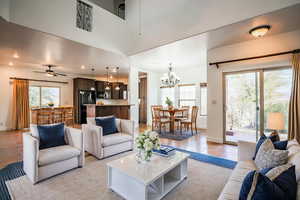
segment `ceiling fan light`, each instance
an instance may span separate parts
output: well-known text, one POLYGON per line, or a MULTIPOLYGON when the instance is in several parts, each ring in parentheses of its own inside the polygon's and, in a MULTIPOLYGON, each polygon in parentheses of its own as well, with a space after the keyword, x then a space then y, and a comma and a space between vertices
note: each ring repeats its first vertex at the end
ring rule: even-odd
POLYGON ((249 31, 249 35, 250 34, 255 37, 257 38, 262 37, 267 34, 267 33, 271 28, 271 26, 269 25, 262 25, 264 26, 259 26, 254 28, 249 31))
POLYGON ((46 76, 50 77, 54 77, 54 75, 50 73, 47 73, 46 76))

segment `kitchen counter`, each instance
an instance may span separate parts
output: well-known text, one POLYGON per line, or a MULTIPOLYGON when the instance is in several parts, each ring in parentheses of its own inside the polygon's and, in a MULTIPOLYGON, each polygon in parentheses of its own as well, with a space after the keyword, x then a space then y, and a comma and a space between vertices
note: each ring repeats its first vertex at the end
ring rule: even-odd
POLYGON ((100 117, 113 115, 117 118, 124 119, 130 119, 130 107, 134 105, 130 104, 107 104, 103 105, 89 104, 85 104, 87 113, 87 117, 100 117))
POLYGON ((89 106, 104 107, 121 107, 125 106, 126 107, 131 106, 135 106, 132 104, 106 104, 102 105, 98 104, 85 104, 85 106, 89 106))

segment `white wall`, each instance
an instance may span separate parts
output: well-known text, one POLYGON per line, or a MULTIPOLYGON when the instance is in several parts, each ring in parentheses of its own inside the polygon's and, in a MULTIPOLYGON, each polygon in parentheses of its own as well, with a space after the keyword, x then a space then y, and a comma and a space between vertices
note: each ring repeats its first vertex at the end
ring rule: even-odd
POLYGON ((149 71, 145 70, 140 70, 140 72, 146 72, 147 74, 147 123, 148 125, 152 125, 152 115, 151 106, 153 105, 157 105, 159 104, 160 96, 160 77, 161 77, 159 73, 149 71))
POLYGON ((131 66, 130 69, 129 76, 128 91, 129 103, 132 104, 130 111, 130 119, 134 121, 135 122, 135 126, 138 127, 139 121, 139 115, 138 96, 138 69, 135 67, 131 66))
POLYGON ((0 0, 0 16, 4 18, 5 20, 9 21, 10 17, 10 0, 0 0))
POLYGON ((126 22, 122 19, 94 4, 86 0, 85 0, 88 4, 93 5, 93 28, 92 32, 87 32, 76 27, 76 0, 25 0, 11 0, 10 20, 12 22, 38 30, 49 33, 85 44, 91 46, 122 54, 127 50, 129 45, 131 45, 130 37, 130 32, 126 25, 126 22))
MULTIPOLYGON (((8 79, 11 77, 25 78, 40 79, 49 80, 53 80, 53 78, 49 78, 45 76, 41 76, 40 74, 33 73, 27 68, 25 66, 21 68, 21 67, 0 66, 0 72, 1 76, 0 83, 1 88, 0 91, 0 108, 1 112, 0 119, 0 130, 5 130, 9 129, 10 125, 10 115, 12 108, 12 80, 8 79)), ((44 83, 46 82, 30 82, 30 85, 47 86, 56 86, 61 88, 61 105, 73 105, 73 83, 72 78, 61 78, 57 77, 55 80, 68 82, 68 84, 44 83)))
MULTIPOLYGON (((241 62, 235 63, 231 63, 223 65, 218 69, 216 67, 208 66, 208 75, 207 79, 208 85, 208 140, 221 143, 223 142, 223 86, 222 82, 223 78, 223 72, 262 68, 281 66, 289 66, 290 64, 291 55, 284 56, 281 56, 241 62)), ((211 62, 255 56, 297 49, 300 47, 300 30, 258 39, 233 45, 225 46, 208 51, 208 61, 211 62)))

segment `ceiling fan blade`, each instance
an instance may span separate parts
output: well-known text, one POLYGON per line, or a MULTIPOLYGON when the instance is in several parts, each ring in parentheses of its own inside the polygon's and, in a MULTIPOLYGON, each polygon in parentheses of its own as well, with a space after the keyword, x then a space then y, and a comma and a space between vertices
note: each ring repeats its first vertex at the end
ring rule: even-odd
POLYGON ((68 76, 65 74, 59 73, 55 73, 56 75, 63 76, 68 76))
POLYGON ((35 73, 42 73, 40 74, 44 73, 43 74, 47 72, 43 71, 45 72, 41 71, 32 71, 35 73))

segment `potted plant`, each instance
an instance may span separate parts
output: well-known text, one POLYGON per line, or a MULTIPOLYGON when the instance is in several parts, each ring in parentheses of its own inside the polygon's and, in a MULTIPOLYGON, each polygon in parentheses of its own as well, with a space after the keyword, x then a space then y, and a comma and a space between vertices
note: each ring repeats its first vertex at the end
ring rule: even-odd
POLYGON ((152 150, 154 149, 158 149, 160 148, 159 137, 157 133, 153 131, 149 131, 149 130, 143 133, 139 134, 135 142, 136 142, 136 146, 138 150, 137 159, 138 162, 146 162, 150 161, 152 154, 152 150))
POLYGON ((52 108, 54 105, 54 103, 53 102, 49 102, 48 105, 48 106, 52 108))
POLYGON ((173 109, 173 102, 169 99, 171 98, 167 97, 165 102, 168 106, 169 109, 173 109))

